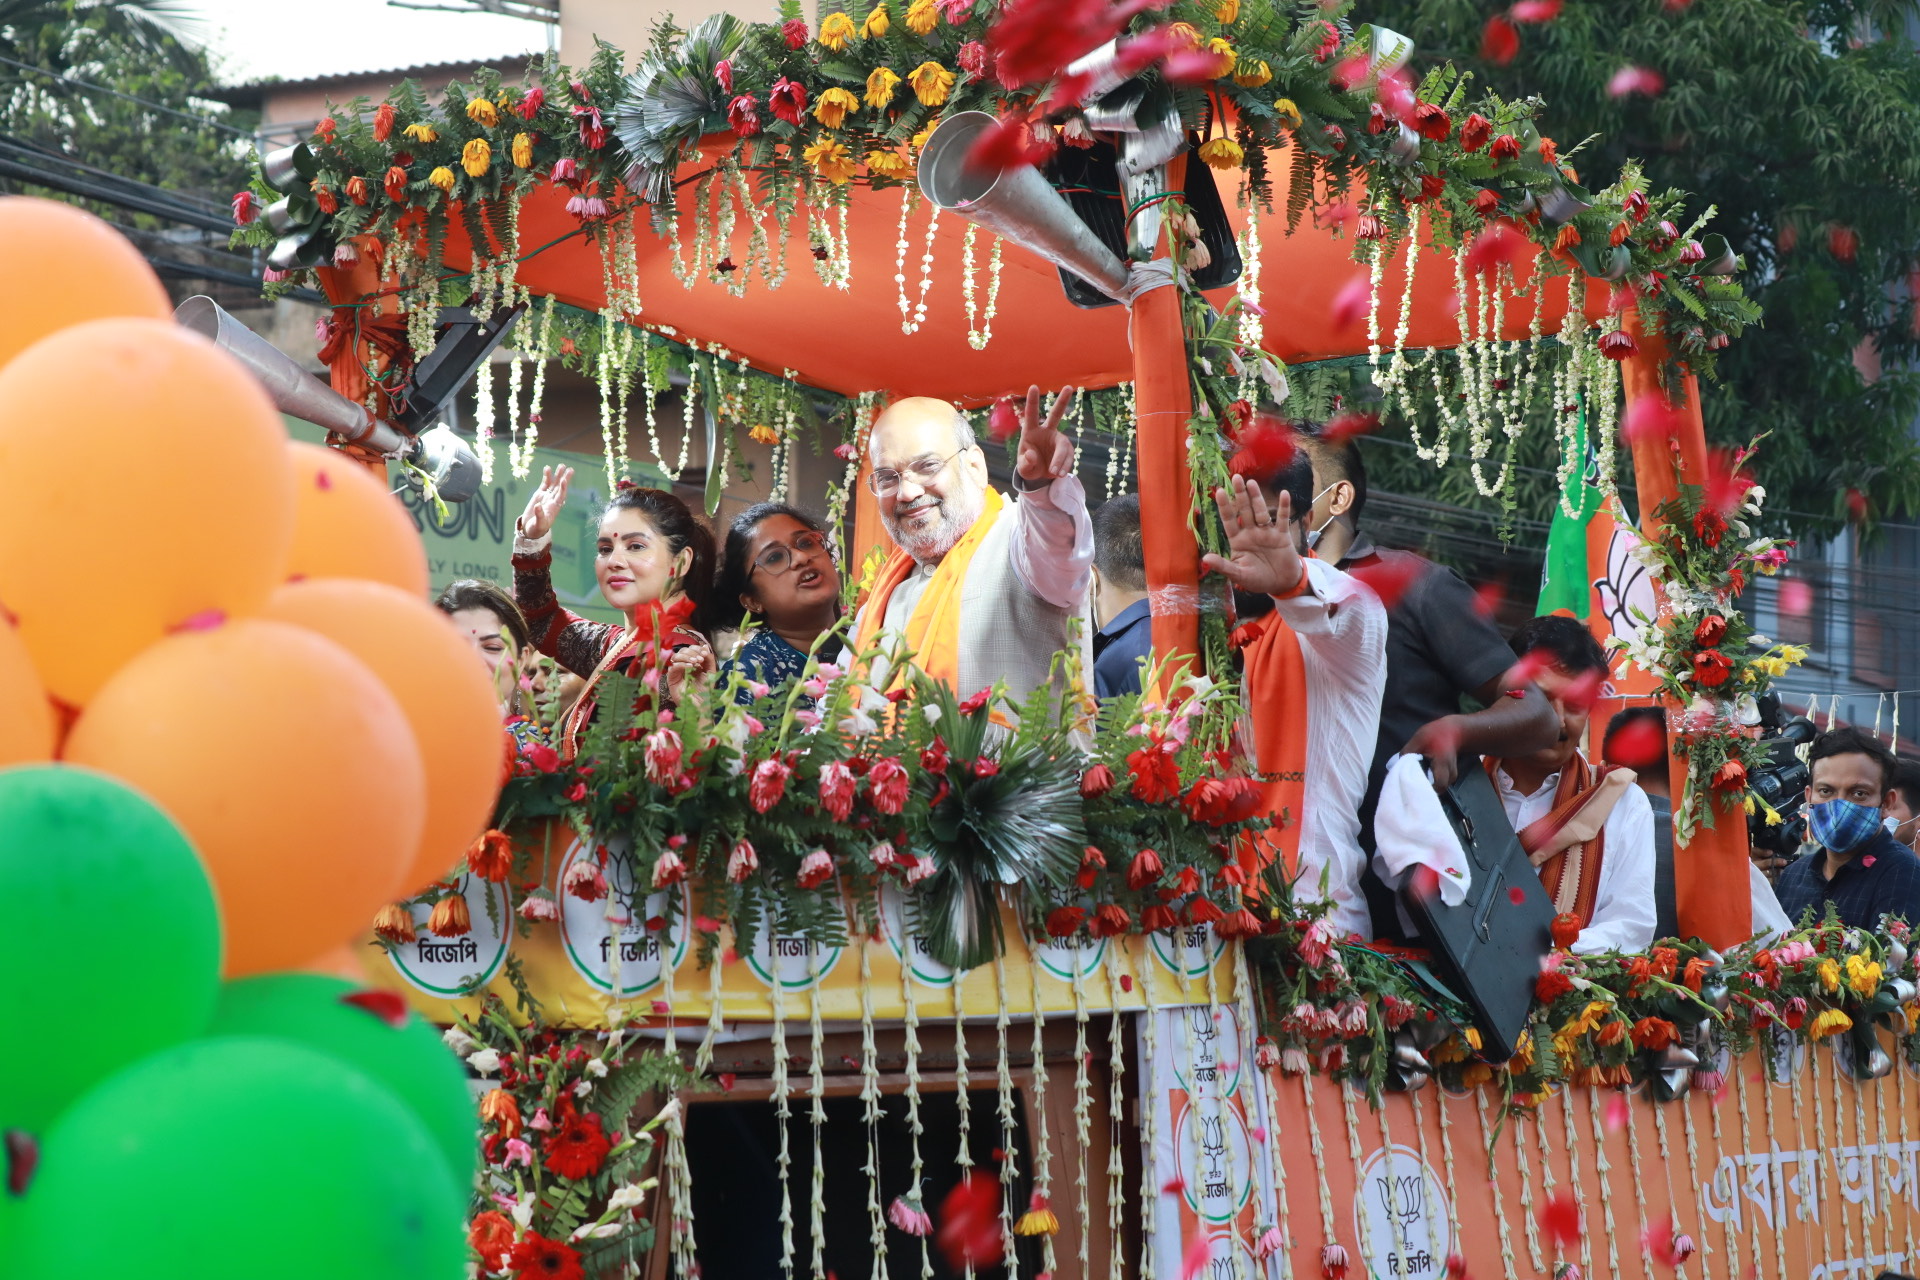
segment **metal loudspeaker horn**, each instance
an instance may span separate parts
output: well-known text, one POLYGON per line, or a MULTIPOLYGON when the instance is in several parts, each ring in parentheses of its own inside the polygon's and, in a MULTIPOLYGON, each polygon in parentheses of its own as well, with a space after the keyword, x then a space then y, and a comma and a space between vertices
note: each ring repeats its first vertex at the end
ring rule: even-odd
POLYGON ((206 295, 188 298, 175 310, 176 323, 214 342, 254 374, 280 412, 324 428, 348 443, 410 463, 430 473, 441 499, 456 502, 471 498, 479 486, 479 465, 470 448, 449 430, 437 429, 417 437, 409 435, 339 393, 300 367, 297 362, 242 324, 206 295))
POLYGON ((946 118, 935 130, 922 150, 918 182, 923 194, 939 208, 986 227, 1083 279, 1112 298, 1121 299, 1128 279, 1128 267, 1075 213, 1069 204, 1035 167, 1024 165, 997 171, 968 166, 968 153, 982 132, 996 124, 995 117, 983 112, 962 112, 946 118))

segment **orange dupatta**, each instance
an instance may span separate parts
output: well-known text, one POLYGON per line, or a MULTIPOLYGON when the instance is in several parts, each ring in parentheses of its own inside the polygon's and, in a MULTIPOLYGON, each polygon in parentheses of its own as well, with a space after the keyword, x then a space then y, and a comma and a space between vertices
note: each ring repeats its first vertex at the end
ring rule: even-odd
MULTIPOLYGON (((959 614, 963 586, 970 561, 1005 506, 1000 494, 990 487, 985 490, 985 504, 981 515, 941 560, 930 579, 905 627, 904 639, 921 671, 958 692, 959 614)), ((897 548, 881 568, 865 606, 854 642, 855 653, 865 653, 874 646, 884 625, 887 606, 893 592, 912 572, 916 563, 906 551, 897 548)), ((891 674, 889 687, 899 687, 905 664, 891 674)))
MULTIPOLYGON (((1307 690, 1304 661, 1298 636, 1280 618, 1276 610, 1237 629, 1232 640, 1243 652, 1243 684, 1254 729, 1255 762, 1262 779, 1263 794, 1257 812, 1273 819, 1274 825, 1252 837, 1251 848, 1261 868, 1281 857, 1289 876, 1297 871, 1304 798, 1304 773, 1307 754, 1307 690)), ((1304 571, 1299 584, 1289 595, 1296 595, 1308 589, 1304 571)))

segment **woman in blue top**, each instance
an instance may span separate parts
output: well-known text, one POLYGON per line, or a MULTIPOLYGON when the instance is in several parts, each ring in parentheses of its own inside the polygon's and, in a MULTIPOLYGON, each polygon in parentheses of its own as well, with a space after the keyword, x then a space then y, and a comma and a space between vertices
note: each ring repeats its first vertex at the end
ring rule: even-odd
MULTIPOLYGON (((735 601, 749 614, 749 624, 721 672, 723 679, 734 671, 775 689, 799 676, 816 641, 839 620, 841 580, 825 530, 816 518, 788 504, 770 502, 753 505, 735 518, 726 535, 716 601, 735 601)), ((822 662, 837 657, 841 646, 837 637, 822 643, 818 656, 822 662)), ((743 689, 740 699, 750 701, 751 693, 743 689)))

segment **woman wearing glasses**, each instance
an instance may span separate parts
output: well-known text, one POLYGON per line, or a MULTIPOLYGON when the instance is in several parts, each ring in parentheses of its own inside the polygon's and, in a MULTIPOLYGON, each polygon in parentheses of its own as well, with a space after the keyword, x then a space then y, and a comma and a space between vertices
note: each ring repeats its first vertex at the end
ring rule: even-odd
MULTIPOLYGON (((790 505, 769 502, 754 505, 733 519, 726 538, 716 600, 737 604, 749 614, 749 626, 722 671, 723 677, 737 670, 747 679, 776 688, 799 676, 815 643, 838 622, 841 581, 825 531, 817 519, 790 505)), ((819 660, 830 661, 841 651, 838 636, 820 643, 819 660)), ((742 689, 741 700, 750 700, 751 691, 742 689)))

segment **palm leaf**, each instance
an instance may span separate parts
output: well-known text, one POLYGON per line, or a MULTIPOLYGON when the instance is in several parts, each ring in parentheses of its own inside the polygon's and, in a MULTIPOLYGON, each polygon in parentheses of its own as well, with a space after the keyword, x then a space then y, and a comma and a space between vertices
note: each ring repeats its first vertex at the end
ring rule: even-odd
POLYGON ((726 103, 713 73, 716 65, 737 50, 748 30, 734 15, 722 13, 708 17, 688 35, 672 56, 649 53, 627 78, 612 115, 613 133, 627 156, 627 185, 651 203, 666 199, 682 146, 700 138, 712 117, 724 117, 726 103))

